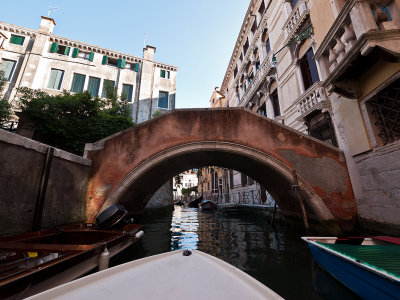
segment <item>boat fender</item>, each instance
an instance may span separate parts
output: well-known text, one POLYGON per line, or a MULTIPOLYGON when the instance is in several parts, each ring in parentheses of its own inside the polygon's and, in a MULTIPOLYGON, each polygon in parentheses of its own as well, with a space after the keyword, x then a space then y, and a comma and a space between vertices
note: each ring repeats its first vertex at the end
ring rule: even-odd
POLYGON ((135 236, 136 239, 140 239, 144 234, 144 232, 142 231, 140 231, 136 233, 135 236))
POLYGON ((107 269, 109 266, 110 254, 106 246, 104 249, 104 250, 100 256, 98 266, 98 270, 101 271, 107 269))
POLYGON ((189 256, 193 253, 189 250, 184 250, 183 252, 183 256, 189 256))

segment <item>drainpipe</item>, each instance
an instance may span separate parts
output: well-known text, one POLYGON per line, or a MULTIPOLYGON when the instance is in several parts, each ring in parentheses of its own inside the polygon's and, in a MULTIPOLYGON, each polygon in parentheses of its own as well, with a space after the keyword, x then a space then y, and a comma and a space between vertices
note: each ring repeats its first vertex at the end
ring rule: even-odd
POLYGON ((135 124, 138 124, 138 114, 139 110, 140 96, 141 85, 142 79, 142 75, 144 60, 142 60, 140 64, 140 70, 138 82, 139 82, 138 86, 137 95, 137 102, 136 109, 135 120, 135 124))
POLYGON ((155 65, 153 62, 152 71, 152 78, 151 83, 150 100, 150 108, 148 120, 150 120, 152 116, 152 112, 153 98, 153 91, 154 79, 155 69, 155 65))
POLYGON ((43 212, 44 204, 47 188, 49 176, 50 171, 54 152, 54 147, 48 147, 46 153, 46 157, 42 171, 39 189, 37 196, 32 228, 33 232, 41 229, 41 224, 43 212))

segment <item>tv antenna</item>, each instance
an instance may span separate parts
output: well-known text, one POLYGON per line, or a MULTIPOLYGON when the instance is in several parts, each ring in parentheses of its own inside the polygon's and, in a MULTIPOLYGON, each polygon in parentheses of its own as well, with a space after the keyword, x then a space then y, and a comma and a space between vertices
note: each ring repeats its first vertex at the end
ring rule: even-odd
POLYGON ((50 14, 54 11, 59 9, 56 7, 50 7, 48 11, 48 17, 50 17, 50 14))

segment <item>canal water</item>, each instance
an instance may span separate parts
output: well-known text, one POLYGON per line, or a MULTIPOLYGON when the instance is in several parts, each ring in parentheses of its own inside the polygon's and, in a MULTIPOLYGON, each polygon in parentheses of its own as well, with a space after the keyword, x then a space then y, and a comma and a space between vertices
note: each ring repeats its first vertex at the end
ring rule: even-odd
POLYGON ((269 217, 259 211, 238 209, 227 212, 218 211, 214 213, 203 212, 198 209, 176 206, 172 209, 160 209, 149 211, 136 221, 143 224, 145 234, 142 240, 129 249, 112 264, 117 264, 169 251, 181 249, 197 249, 221 259, 239 268, 269 287, 286 299, 359 299, 314 263, 306 245, 300 238, 301 234, 280 221, 271 226, 269 217))

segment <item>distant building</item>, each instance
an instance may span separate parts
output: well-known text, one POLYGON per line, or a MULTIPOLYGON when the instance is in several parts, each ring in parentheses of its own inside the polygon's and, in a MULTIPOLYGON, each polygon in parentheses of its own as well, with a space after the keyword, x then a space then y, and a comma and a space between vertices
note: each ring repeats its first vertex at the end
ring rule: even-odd
MULTIPOLYGON (((180 182, 177 182, 176 177, 173 178, 173 182, 174 196, 175 199, 179 199, 183 194, 182 193, 182 189, 192 189, 197 187, 198 185, 198 179, 197 170, 190 170, 182 173, 178 175, 176 175, 180 177, 180 182)), ((194 191, 189 194, 193 196, 193 195, 197 193, 194 191)))
POLYGON ((227 106, 226 103, 224 94, 223 94, 219 91, 218 87, 215 87, 214 91, 210 99, 210 107, 215 108, 221 107, 225 107, 227 106))
POLYGON ((157 111, 164 112, 175 109, 176 81, 177 67, 154 60, 156 48, 149 45, 143 49, 143 57, 139 57, 54 35, 55 20, 47 17, 42 17, 39 29, 34 30, 0 22, 0 55, 2 62, 0 67, 5 73, 8 83, 5 89, 5 98, 13 104, 17 98, 17 87, 25 87, 42 90, 52 95, 60 93, 64 90, 75 92, 89 91, 93 96, 105 97, 104 87, 106 82, 118 89, 119 96, 124 93, 132 110, 132 120, 136 123, 140 123, 149 119, 157 111))

